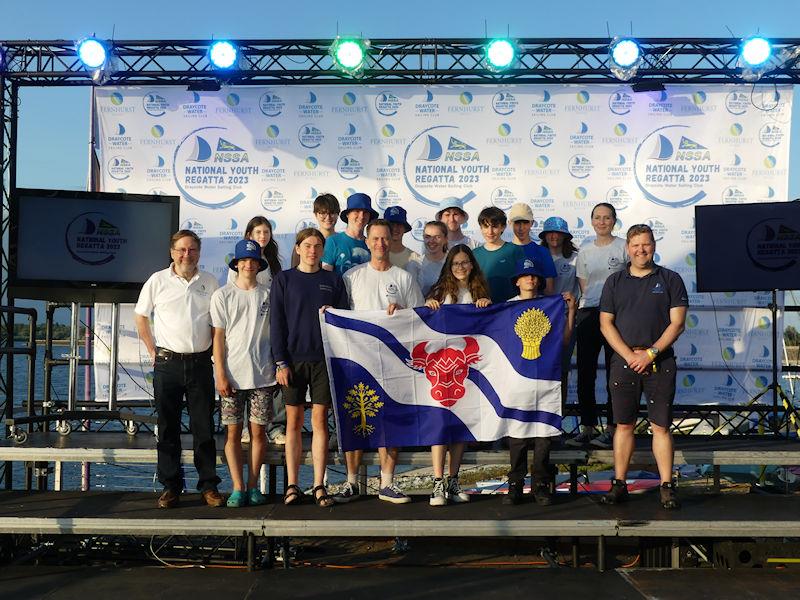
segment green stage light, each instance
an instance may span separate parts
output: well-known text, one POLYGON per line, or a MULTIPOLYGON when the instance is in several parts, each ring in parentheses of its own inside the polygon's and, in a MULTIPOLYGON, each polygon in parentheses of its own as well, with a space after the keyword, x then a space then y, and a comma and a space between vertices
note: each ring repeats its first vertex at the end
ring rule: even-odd
POLYGON ((336 68, 350 75, 357 76, 363 70, 369 45, 369 41, 358 38, 337 38, 331 46, 330 53, 333 59, 336 68))
POLYGON ((486 59, 487 65, 491 70, 498 71, 508 68, 514 61, 516 57, 516 50, 513 43, 506 39, 494 39, 486 47, 486 59))

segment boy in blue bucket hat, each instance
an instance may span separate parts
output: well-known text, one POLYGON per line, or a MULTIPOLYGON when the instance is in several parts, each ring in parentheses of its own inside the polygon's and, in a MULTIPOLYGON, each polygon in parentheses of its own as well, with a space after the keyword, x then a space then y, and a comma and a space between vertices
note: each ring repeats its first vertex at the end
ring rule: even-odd
POLYGON ((340 213, 340 219, 347 224, 346 230, 332 235, 326 239, 322 262, 322 267, 327 270, 337 272, 340 276, 353 267, 369 261, 370 255, 365 242, 364 229, 369 222, 378 218, 378 213, 371 208, 371 197, 363 193, 354 193, 347 198, 346 209, 340 213))
POLYGON ((233 484, 233 491, 226 502, 228 507, 265 504, 266 498, 257 487, 266 445, 266 430, 272 420, 272 398, 277 389, 274 364, 271 351, 269 323, 270 289, 257 281, 256 275, 268 266, 256 241, 245 239, 237 243, 228 267, 237 273, 236 280, 215 291, 211 298, 210 311, 213 330, 213 352, 216 389, 221 396, 221 423, 226 426, 225 454, 233 484), (249 415, 250 445, 248 459, 248 475, 246 485, 243 476, 243 454, 241 440, 246 403, 249 415))
POLYGON ((406 210, 399 206, 387 207, 384 213, 384 219, 390 223, 391 241, 389 251, 389 259, 391 264, 407 271, 417 278, 422 259, 420 255, 411 249, 404 246, 403 241, 404 235, 412 230, 412 227, 408 221, 406 210))
POLYGON ((447 243, 448 247, 453 247, 459 244, 467 245, 471 249, 475 249, 477 246, 476 242, 462 232, 462 226, 468 221, 469 215, 464 209, 464 204, 462 199, 455 197, 447 197, 440 201, 439 208, 435 216, 435 220, 443 222, 446 226, 448 231, 447 243))

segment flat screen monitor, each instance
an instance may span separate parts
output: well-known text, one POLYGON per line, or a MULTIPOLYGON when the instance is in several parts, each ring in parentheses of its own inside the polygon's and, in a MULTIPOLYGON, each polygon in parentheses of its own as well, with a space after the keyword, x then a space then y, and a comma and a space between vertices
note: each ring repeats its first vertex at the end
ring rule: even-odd
POLYGON ((701 292, 788 290, 800 289, 800 201, 701 206, 695 207, 697 289, 701 292))
POLYGON ((143 283, 154 271, 165 268, 169 263, 169 238, 178 228, 178 196, 172 196, 28 189, 17 188, 11 195, 10 211, 9 264, 9 289, 13 297, 68 302, 134 302, 143 283))

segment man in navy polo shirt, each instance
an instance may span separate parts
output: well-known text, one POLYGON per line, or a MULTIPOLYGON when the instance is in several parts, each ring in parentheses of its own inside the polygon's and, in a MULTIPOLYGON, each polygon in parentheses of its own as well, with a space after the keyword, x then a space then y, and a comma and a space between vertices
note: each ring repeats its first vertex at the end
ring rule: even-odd
POLYGON ((668 509, 679 508, 672 476, 674 451, 670 429, 676 377, 676 363, 672 346, 684 330, 688 296, 684 283, 677 273, 653 263, 656 244, 651 228, 647 225, 633 225, 627 232, 627 250, 630 260, 625 270, 614 273, 606 280, 600 300, 600 325, 603 336, 615 352, 611 358, 609 383, 614 417, 617 425, 613 442, 615 474, 610 491, 603 498, 603 503, 614 504, 627 500, 626 476, 635 444, 634 429, 642 390, 647 398, 648 416, 653 433, 653 450, 661 480, 660 494, 662 506, 668 509))

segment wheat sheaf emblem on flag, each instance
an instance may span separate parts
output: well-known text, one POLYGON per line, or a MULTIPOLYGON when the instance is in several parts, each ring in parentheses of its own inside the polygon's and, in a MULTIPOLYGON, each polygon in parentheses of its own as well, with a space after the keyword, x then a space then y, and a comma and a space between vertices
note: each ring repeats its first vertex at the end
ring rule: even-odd
POLYGON ((537 308, 532 308, 523 312, 517 319, 514 327, 514 331, 521 341, 523 346, 522 358, 529 360, 533 360, 538 359, 541 355, 540 345, 542 340, 551 330, 551 322, 545 313, 541 310, 537 308))
POLYGON ((384 405, 376 391, 363 382, 359 382, 352 387, 347 393, 343 403, 343 407, 347 414, 356 422, 353 428, 354 433, 365 438, 375 431, 375 426, 368 423, 368 419, 376 416, 384 405))

